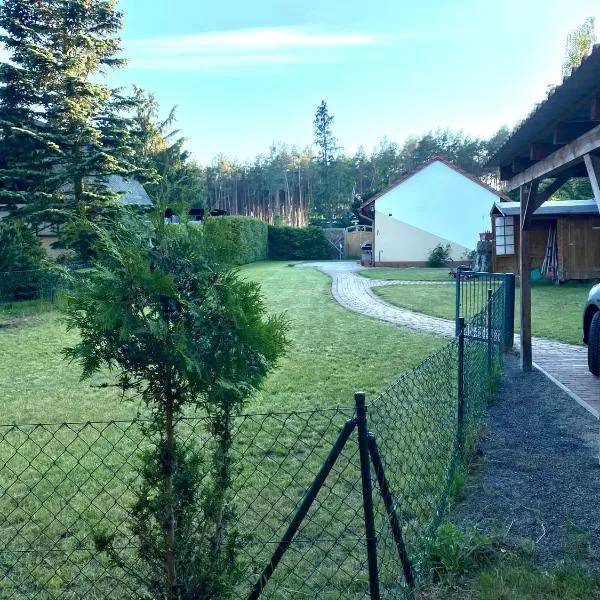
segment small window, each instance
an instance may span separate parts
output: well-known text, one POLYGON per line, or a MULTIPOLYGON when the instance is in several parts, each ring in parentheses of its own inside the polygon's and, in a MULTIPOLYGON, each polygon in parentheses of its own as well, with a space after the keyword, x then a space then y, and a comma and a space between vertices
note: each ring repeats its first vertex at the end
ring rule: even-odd
POLYGON ((496 229, 495 242, 496 256, 511 255, 515 254, 515 240, 514 217, 495 217, 495 223, 496 229))

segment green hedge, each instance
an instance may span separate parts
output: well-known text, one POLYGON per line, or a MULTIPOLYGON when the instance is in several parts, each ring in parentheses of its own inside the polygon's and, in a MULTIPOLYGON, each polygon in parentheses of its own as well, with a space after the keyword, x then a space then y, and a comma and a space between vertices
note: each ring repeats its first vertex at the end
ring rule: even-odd
POLYGON ((207 217, 202 225, 205 242, 207 247, 217 260, 224 261, 234 265, 241 265, 267 259, 267 223, 250 217, 232 216, 207 217))
POLYGON ((310 226, 302 228, 297 228, 281 226, 268 226, 268 255, 270 259, 277 260, 324 260, 329 258, 330 246, 325 237, 323 229, 318 227, 310 226))

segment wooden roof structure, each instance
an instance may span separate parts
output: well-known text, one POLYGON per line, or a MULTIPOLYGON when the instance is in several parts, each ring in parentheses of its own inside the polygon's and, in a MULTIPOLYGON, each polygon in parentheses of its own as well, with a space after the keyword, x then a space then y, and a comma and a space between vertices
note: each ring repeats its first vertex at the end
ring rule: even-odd
POLYGON ((487 165, 499 167, 501 180, 506 182, 507 191, 520 190, 520 227, 521 333, 521 361, 523 370, 532 370, 531 323, 531 290, 530 279, 531 261, 528 232, 533 213, 572 177, 589 177, 597 205, 600 210, 600 45, 595 45, 588 57, 549 95, 547 99, 536 107, 489 160, 487 165), (543 180, 546 187, 539 188, 543 180))

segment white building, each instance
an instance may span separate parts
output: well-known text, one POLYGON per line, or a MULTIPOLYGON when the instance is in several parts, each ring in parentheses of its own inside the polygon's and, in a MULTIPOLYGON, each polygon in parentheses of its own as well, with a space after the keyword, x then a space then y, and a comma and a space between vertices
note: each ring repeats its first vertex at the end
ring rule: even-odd
POLYGON ((439 244, 450 247, 450 256, 453 261, 463 261, 467 253, 475 249, 480 233, 489 230, 489 209, 496 202, 510 200, 474 176, 464 171, 441 157, 435 156, 410 173, 401 177, 366 201, 359 210, 373 221, 373 258, 376 266, 424 266, 431 251, 439 244))

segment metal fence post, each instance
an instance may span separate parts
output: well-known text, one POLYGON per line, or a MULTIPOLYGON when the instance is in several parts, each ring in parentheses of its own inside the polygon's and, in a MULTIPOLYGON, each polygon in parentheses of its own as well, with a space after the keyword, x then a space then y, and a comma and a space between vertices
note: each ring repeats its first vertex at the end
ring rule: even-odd
POLYGON ((369 433, 369 451, 382 498, 383 499, 399 558, 401 562, 406 583, 411 593, 411 598, 415 586, 413 570, 409 559, 400 524, 394 505, 394 502, 385 473, 374 433, 369 433))
POLYGON ((492 331, 492 289, 488 289, 487 296, 487 356, 488 376, 492 375, 491 374, 492 366, 492 352, 493 348, 492 331))
POLYGON ((259 579, 248 596, 248 600, 258 600, 273 573, 292 542, 303 521, 341 453, 350 436, 357 425, 354 419, 350 419, 346 423, 312 483, 303 498, 293 518, 271 558, 268 564, 263 570, 259 579))
POLYGON ((363 503, 366 537, 370 592, 371 600, 380 600, 377 558, 377 548, 375 527, 369 452, 365 397, 364 392, 356 392, 355 397, 361 476, 363 503))
POLYGON ((465 319, 461 317, 458 320, 459 329, 458 340, 458 404, 457 427, 457 438, 459 451, 462 451, 463 445, 464 414, 465 410, 464 377, 464 360, 465 334, 464 336, 465 319))
POLYGON ((458 267, 456 270, 456 292, 455 297, 456 295, 455 316, 455 336, 459 336, 459 320, 460 316, 461 296, 461 291, 460 280, 461 272, 458 267))
POLYGON ((514 342, 514 325, 515 293, 515 274, 511 273, 504 275, 504 306, 503 341, 504 351, 508 352, 513 348, 514 342))

